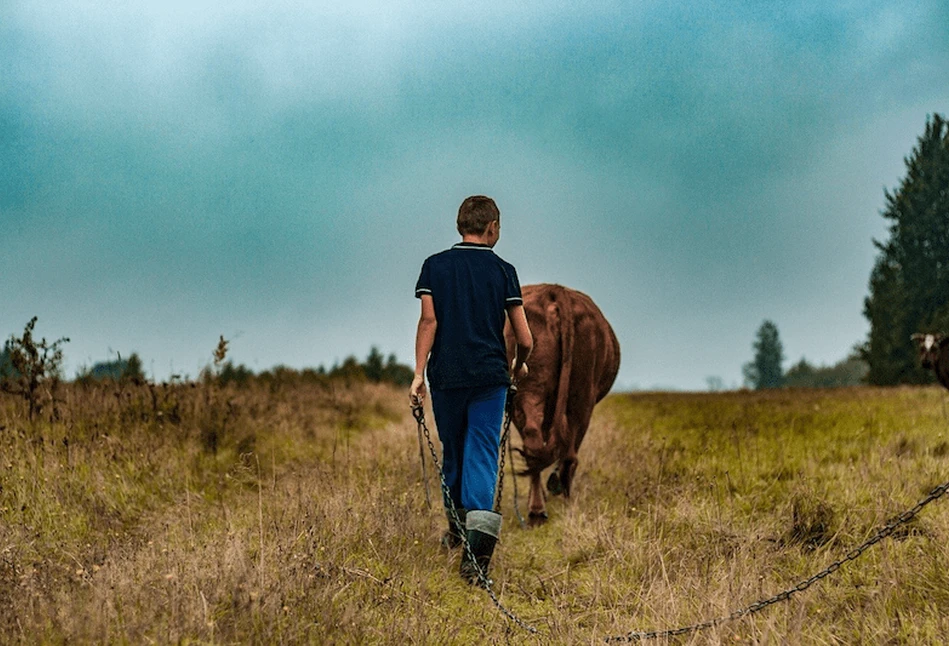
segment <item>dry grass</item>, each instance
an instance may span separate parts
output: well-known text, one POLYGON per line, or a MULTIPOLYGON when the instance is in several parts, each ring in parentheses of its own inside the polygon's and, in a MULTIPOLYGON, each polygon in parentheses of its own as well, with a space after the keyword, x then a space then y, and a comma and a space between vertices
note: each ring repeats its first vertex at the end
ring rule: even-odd
MULTIPOLYGON (((520 530, 511 511, 512 484, 505 485, 505 526, 492 573, 501 602, 541 631, 535 638, 508 621, 483 593, 464 584, 456 574, 457 557, 438 548, 443 513, 426 509, 414 426, 401 391, 364 385, 333 389, 300 382, 224 390, 205 385, 108 387, 68 387, 56 421, 30 424, 20 402, 0 398, 0 641, 103 643, 601 643, 605 636, 684 625, 722 615, 784 589, 828 565, 949 476, 949 423, 943 416, 943 393, 937 389, 808 391, 699 395, 641 394, 612 396, 599 407, 581 454, 574 501, 550 500, 551 522, 535 530, 520 530)), ((942 500, 933 504, 896 539, 888 539, 820 584, 752 617, 663 644, 937 644, 949 634, 949 511, 942 500)))

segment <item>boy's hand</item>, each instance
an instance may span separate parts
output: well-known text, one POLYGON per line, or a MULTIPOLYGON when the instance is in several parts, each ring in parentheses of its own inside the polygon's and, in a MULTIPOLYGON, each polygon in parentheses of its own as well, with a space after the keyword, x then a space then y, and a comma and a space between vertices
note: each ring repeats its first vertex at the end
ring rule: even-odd
POLYGON ((424 376, 420 375, 415 375, 412 382, 409 395, 410 403, 413 406, 420 406, 424 400, 426 393, 426 388, 424 376))
POLYGON ((512 380, 515 384, 528 375, 529 371, 527 363, 523 363, 518 367, 515 363, 512 367, 512 380))

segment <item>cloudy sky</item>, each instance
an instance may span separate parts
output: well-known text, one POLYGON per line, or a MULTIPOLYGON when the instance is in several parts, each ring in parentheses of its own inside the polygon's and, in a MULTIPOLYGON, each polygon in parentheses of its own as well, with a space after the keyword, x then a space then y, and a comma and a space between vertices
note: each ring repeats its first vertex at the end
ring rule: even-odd
POLYGON ((264 2, 4 0, 0 8, 0 335, 19 333, 34 314, 40 336, 68 337, 66 372, 136 350, 155 379, 174 372, 195 375, 209 360, 219 334, 231 340, 231 359, 258 371, 279 364, 314 367, 368 354, 371 345, 411 363, 418 310, 413 287, 424 257, 455 243, 454 218, 463 197, 481 192, 495 197, 502 211, 503 235, 496 252, 517 266, 522 284, 554 281, 589 293, 611 321, 624 351, 618 388, 705 389, 708 376, 737 387, 760 322, 775 321, 790 362, 835 363, 867 335, 862 306, 875 253, 871 239, 885 237, 884 190, 896 188, 929 114, 949 114, 949 4, 942 0, 901 3, 876 1, 536 2, 264 2))

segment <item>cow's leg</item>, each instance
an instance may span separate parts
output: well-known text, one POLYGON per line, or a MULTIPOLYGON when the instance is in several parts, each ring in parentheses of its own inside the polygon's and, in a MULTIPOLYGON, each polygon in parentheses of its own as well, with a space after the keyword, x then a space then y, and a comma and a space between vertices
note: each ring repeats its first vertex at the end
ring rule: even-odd
POLYGON ((544 523, 548 517, 545 505, 545 497, 541 485, 540 472, 530 473, 529 504, 529 510, 528 519, 529 525, 534 526, 544 523))
POLYGON ((573 456, 569 455, 560 462, 558 469, 560 484, 560 488, 565 498, 570 498, 572 482, 578 465, 578 460, 574 451, 573 456))
POLYGON ((546 485, 547 491, 552 495, 556 496, 564 493, 560 475, 560 465, 558 465, 550 474, 547 480, 546 485))
POLYGON ((571 432, 567 435, 573 438, 573 444, 567 448, 566 455, 561 459, 557 470, 559 474, 560 487, 565 498, 570 498, 572 484, 578 465, 578 449, 588 429, 593 409, 593 399, 586 405, 573 407, 568 413, 568 423, 571 432))
MULTIPOLYGON (((522 454, 525 459, 530 482, 528 498, 528 520, 531 527, 541 524, 547 520, 547 515, 544 492, 541 485, 541 471, 551 463, 549 452, 539 426, 535 424, 527 424, 519 427, 522 440, 522 454)), ((529 419, 542 419, 538 414, 529 419)))

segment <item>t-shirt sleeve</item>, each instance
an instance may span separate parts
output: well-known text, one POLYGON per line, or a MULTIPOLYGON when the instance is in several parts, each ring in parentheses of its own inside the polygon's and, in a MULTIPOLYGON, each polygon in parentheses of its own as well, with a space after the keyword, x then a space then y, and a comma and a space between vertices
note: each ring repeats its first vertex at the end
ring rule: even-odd
POLYGON ((511 266, 506 267, 505 294, 505 307, 523 304, 523 301, 518 277, 515 268, 511 266))
POLYGON ((423 264, 415 289, 415 294, 416 298, 420 298, 425 294, 432 295, 431 270, 428 258, 423 264))

